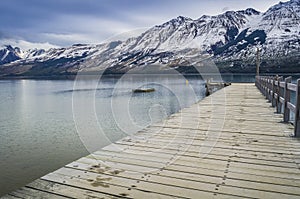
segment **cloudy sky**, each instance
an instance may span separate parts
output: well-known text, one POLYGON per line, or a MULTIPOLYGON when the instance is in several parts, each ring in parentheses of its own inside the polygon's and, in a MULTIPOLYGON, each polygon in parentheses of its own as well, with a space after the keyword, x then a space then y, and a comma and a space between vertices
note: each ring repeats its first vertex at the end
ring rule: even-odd
POLYGON ((251 7, 261 11, 265 11, 271 6, 279 2, 276 0, 249 0, 247 1, 237 0, 139 0, 8 0, 1 1, 0 10, 1 19, 0 22, 0 45, 10 43, 13 45, 18 45, 23 48, 40 47, 48 48, 54 46, 68 46, 77 43, 101 43, 106 40, 131 36, 139 33, 148 28, 165 22, 180 15, 196 19, 204 14, 213 15, 219 14, 228 10, 236 10, 245 9, 251 7))

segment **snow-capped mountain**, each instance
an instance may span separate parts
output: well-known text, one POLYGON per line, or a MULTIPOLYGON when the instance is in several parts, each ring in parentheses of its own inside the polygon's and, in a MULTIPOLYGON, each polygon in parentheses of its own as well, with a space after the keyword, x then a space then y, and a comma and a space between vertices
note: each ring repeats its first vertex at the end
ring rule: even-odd
POLYGON ((299 61, 300 57, 300 0, 291 0, 291 1, 274 5, 264 13, 255 10, 251 8, 239 11, 229 11, 216 16, 209 16, 205 15, 195 20, 186 17, 180 16, 160 25, 154 26, 139 36, 125 41, 117 41, 96 45, 85 45, 79 44, 66 48, 55 48, 45 51, 36 49, 24 52, 17 48, 10 47, 10 51, 0 51, 0 58, 8 61, 0 62, 0 75, 46 75, 75 74, 79 71, 92 71, 105 70, 109 73, 123 73, 133 68, 137 68, 149 64, 158 63, 167 67, 174 67, 188 73, 190 66, 197 65, 201 56, 210 57, 219 67, 221 71, 238 72, 255 72, 255 55, 258 46, 261 50, 262 62, 262 71, 283 72, 300 71, 299 61))
POLYGON ((266 67, 266 71, 275 72, 278 70, 284 72, 291 72, 292 67, 295 72, 300 72, 299 60, 300 56, 300 0, 292 0, 284 3, 280 2, 279 4, 273 6, 264 13, 258 16, 255 20, 251 20, 246 26, 232 42, 227 43, 225 52, 224 50, 221 55, 216 57, 217 61, 223 62, 227 60, 235 62, 240 59, 239 63, 245 67, 255 64, 255 52, 257 47, 261 48, 262 59, 262 66, 266 67), (286 67, 281 70, 282 67, 286 67))
POLYGON ((22 53, 20 49, 20 48, 17 47, 13 48, 12 46, 8 45, 6 46, 3 47, 5 48, 0 49, 0 64, 4 64, 12 62, 18 60, 22 58, 22 53))
POLYGON ((27 51, 23 53, 22 58, 27 60, 29 59, 38 57, 42 55, 46 52, 44 49, 38 49, 34 48, 36 49, 30 49, 27 51))
POLYGON ((0 65, 13 62, 19 60, 28 60, 32 58, 35 58, 45 53, 46 51, 42 49, 31 49, 27 51, 23 51, 18 47, 12 47, 11 45, 7 45, 0 49, 0 65))

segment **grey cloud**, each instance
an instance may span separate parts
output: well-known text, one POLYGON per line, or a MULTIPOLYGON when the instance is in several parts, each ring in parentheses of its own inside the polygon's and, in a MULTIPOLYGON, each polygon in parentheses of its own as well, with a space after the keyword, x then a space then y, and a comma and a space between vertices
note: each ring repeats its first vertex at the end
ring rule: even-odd
POLYGON ((229 7, 232 9, 243 9, 255 6, 256 9, 262 10, 277 2, 277 0, 250 0, 245 2, 238 0, 187 0, 183 1, 175 0, 154 0, 150 1, 146 0, 9 0, 1 2, 0 11, 1 20, 0 21, 0 38, 6 36, 11 38, 15 38, 27 40, 31 42, 48 42, 57 45, 63 46, 70 45, 74 42, 79 43, 91 43, 100 42, 108 38, 112 35, 133 30, 137 28, 154 26, 181 15, 193 18, 197 18, 204 14, 218 14, 222 8, 229 7))

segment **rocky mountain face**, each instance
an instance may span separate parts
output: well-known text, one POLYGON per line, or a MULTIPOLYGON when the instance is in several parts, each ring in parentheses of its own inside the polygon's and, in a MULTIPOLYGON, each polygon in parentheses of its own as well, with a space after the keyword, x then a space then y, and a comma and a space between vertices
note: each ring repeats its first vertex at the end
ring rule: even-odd
POLYGON ((153 64, 160 64, 162 70, 167 70, 171 67, 185 73, 194 72, 191 68, 196 65, 201 65, 201 60, 208 59, 214 61, 222 72, 255 72, 256 54, 258 47, 260 51, 262 72, 300 72, 300 4, 300 0, 291 0, 291 1, 274 5, 264 13, 259 12, 251 8, 240 11, 229 11, 216 16, 209 16, 205 15, 195 20, 186 17, 180 16, 165 23, 151 28, 139 36, 125 41, 117 41, 96 45, 85 45, 79 44, 66 48, 51 49, 47 51, 34 49, 23 53, 19 48, 6 47, 0 51, 0 72, 1 76, 10 75, 26 75, 30 76, 47 75, 62 75, 75 74, 79 71, 90 72, 104 70, 108 73, 123 73, 135 68, 142 68, 146 65, 153 64))
POLYGON ((5 48, 0 49, 0 65, 12 62, 18 60, 22 58, 21 53, 21 52, 20 48, 16 47, 17 48, 13 48, 13 47, 8 45, 8 46, 3 47, 5 48))
POLYGON ((280 3, 273 6, 264 13, 260 14, 255 20, 250 21, 239 33, 234 39, 233 42, 229 42, 224 46, 226 50, 215 58, 218 63, 231 62, 233 70, 246 70, 254 67, 250 67, 255 65, 255 52, 257 47, 260 48, 262 59, 262 68, 267 72, 300 72, 300 64, 299 66, 300 55, 300 0, 292 0, 285 3, 280 3))

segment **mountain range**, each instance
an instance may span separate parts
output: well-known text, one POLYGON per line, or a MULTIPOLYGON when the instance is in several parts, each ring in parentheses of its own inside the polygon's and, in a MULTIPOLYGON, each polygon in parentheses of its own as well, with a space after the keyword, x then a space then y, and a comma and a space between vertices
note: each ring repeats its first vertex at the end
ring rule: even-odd
POLYGON ((204 57, 214 62, 221 72, 255 72, 257 50, 260 54, 262 72, 300 72, 300 0, 289 0, 291 1, 276 4, 263 13, 251 8, 239 11, 229 11, 216 16, 205 15, 195 20, 187 17, 180 16, 160 25, 154 26, 138 36, 122 41, 113 41, 97 45, 79 44, 64 48, 53 48, 48 50, 38 49, 32 49, 24 52, 19 47, 6 46, 0 50, 0 76, 48 76, 73 75, 80 71, 91 73, 97 71, 104 71, 108 74, 122 74, 134 68, 142 68, 147 65, 158 64, 162 66, 160 70, 167 70, 173 68, 183 73, 194 73, 193 66, 199 64, 204 57))

